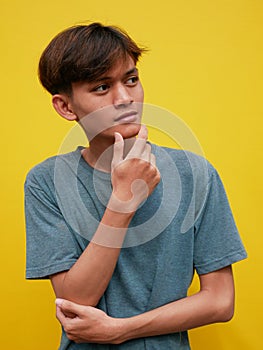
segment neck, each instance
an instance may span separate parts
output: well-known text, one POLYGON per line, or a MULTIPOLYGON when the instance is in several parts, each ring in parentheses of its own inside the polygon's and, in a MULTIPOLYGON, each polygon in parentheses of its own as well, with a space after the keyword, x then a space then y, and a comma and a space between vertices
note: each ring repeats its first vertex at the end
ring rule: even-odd
MULTIPOLYGON (((98 170, 106 172, 111 172, 111 165, 113 154, 113 148, 114 140, 113 138, 106 140, 97 140, 95 138, 89 143, 89 147, 82 150, 82 155, 85 160, 89 165, 98 170)), ((124 159, 132 147, 135 141, 135 138, 124 139, 124 152, 123 157, 124 159)))

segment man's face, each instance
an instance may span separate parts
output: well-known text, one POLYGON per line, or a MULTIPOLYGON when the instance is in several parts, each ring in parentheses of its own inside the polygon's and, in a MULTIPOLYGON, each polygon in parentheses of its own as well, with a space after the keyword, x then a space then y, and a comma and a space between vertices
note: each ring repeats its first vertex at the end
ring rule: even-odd
POLYGON ((72 94, 70 98, 70 106, 72 110, 78 118, 80 122, 87 134, 89 141, 96 136, 113 138, 114 132, 120 132, 124 138, 129 138, 137 135, 140 128, 142 110, 142 106, 144 95, 142 86, 139 80, 138 71, 132 58, 128 56, 127 60, 119 60, 114 67, 107 72, 98 81, 92 82, 77 82, 72 84, 72 94))

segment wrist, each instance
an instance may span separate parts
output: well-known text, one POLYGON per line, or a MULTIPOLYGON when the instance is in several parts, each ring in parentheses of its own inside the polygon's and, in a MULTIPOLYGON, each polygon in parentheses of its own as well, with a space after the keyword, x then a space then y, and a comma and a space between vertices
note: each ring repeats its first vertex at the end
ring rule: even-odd
POLYGON ((157 318, 153 315, 151 311, 126 318, 121 318, 115 319, 116 323, 115 328, 116 326, 116 340, 119 344, 129 340, 145 337, 148 337, 161 334, 160 329, 160 324, 157 318))
POLYGON ((128 324, 127 320, 129 320, 129 318, 112 318, 113 331, 112 333, 114 337, 114 338, 111 343, 114 344, 120 344, 128 340, 129 340, 128 333, 129 333, 128 328, 128 324))
POLYGON ((119 211, 115 211, 107 207, 101 221, 97 229, 97 230, 92 239, 92 242, 106 247, 117 248, 121 248, 129 225, 132 218, 135 212, 128 213, 124 213, 119 211))
POLYGON ((112 194, 107 205, 107 209, 110 211, 115 214, 120 214, 121 217, 126 218, 132 218, 136 211, 139 205, 135 199, 133 195, 128 198, 121 197, 117 192, 112 192, 112 194))

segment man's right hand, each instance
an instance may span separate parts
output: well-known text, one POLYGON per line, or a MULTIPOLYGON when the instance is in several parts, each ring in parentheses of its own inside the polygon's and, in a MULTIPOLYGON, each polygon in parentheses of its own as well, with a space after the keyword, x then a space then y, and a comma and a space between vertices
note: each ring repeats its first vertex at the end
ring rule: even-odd
POLYGON ((126 213, 135 212, 140 204, 151 194, 160 181, 160 174, 155 162, 155 157, 151 152, 151 147, 147 142, 148 132, 146 126, 142 125, 137 138, 133 146, 125 158, 123 157, 124 147, 124 141, 121 134, 115 132, 115 142, 113 148, 113 154, 111 176, 113 190, 111 199, 108 206, 110 210, 126 213))

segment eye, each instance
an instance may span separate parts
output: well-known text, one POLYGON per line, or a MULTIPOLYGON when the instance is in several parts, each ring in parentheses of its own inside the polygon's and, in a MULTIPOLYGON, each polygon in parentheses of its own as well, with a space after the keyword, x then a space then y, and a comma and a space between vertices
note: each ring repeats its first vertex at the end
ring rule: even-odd
POLYGON ((97 92, 101 92, 99 93, 107 91, 109 89, 109 85, 105 84, 102 84, 98 86, 93 89, 93 91, 97 92))
POLYGON ((130 77, 127 81, 126 79, 126 84, 131 86, 135 86, 139 79, 139 77, 137 76, 134 76, 130 77))

